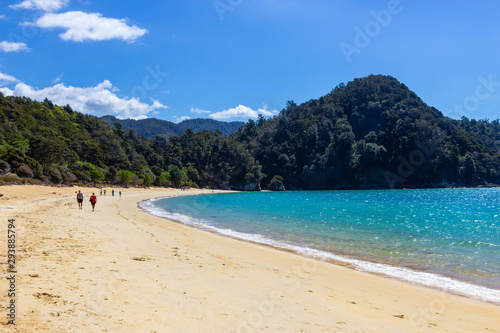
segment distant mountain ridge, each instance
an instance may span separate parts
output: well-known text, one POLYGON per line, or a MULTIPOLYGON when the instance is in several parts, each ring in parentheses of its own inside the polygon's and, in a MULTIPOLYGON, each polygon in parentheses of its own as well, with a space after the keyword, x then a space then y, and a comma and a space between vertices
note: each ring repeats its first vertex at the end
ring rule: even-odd
POLYGON ((132 129, 137 133, 149 139, 153 139, 157 136, 165 138, 182 135, 186 130, 190 129, 196 132, 200 132, 206 130, 214 132, 219 130, 224 136, 228 136, 236 132, 239 128, 245 124, 244 122, 224 122, 211 119, 193 119, 185 120, 177 124, 172 122, 153 118, 139 120, 129 119, 119 119, 111 115, 107 115, 100 118, 112 126, 117 122, 121 124, 123 129, 127 130, 132 129))

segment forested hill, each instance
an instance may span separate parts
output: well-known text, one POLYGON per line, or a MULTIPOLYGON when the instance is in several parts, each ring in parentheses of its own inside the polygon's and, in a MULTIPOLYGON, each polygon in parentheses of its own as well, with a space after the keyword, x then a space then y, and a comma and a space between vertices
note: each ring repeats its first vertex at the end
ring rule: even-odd
POLYGON ((234 133, 241 127, 246 123, 237 121, 229 122, 218 121, 213 119, 203 119, 190 119, 182 121, 177 125, 185 131, 189 129, 193 130, 195 132, 200 132, 206 130, 215 132, 219 130, 223 136, 228 136, 234 133))
POLYGON ((262 177, 261 168, 241 144, 218 133, 206 131, 196 133, 188 129, 183 135, 172 137, 168 140, 159 137, 153 140, 147 139, 130 130, 124 130, 120 125, 113 127, 99 118, 73 111, 70 106, 59 107, 47 100, 41 103, 22 97, 4 97, 0 92, 0 183, 18 182, 83 183, 103 183, 129 185, 186 186, 259 190, 259 181, 262 177))
POLYGON ((413 92, 392 76, 372 75, 336 87, 332 92, 320 98, 297 105, 291 100, 277 117, 267 120, 251 121, 233 136, 236 141, 243 142, 254 158, 259 161, 266 176, 263 180, 264 187, 277 174, 276 180, 282 179, 286 188, 320 189, 341 188, 378 188, 431 187, 453 185, 478 185, 488 183, 500 183, 500 121, 474 120, 454 120, 443 116, 441 112, 427 105, 413 92))
MULTIPOLYGON (((46 100, 42 103, 19 97, 4 97, 0 92, 0 183, 15 181, 66 183, 104 183, 129 185, 188 186, 257 190, 261 187, 274 189, 321 189, 396 188, 454 186, 474 186, 500 182, 500 125, 498 120, 455 120, 445 117, 437 110, 427 105, 403 84, 391 76, 374 75, 339 85, 327 95, 298 105, 290 100, 278 116, 268 119, 251 120, 228 137, 219 132, 187 130, 169 138, 158 137, 147 139, 122 125, 111 125, 98 118, 73 111, 70 106, 57 106, 46 100)), ((190 124, 191 128, 198 130, 197 124, 190 124)))
POLYGON ((211 119, 193 119, 185 120, 177 124, 172 122, 153 118, 139 120, 127 119, 119 119, 113 116, 103 116, 102 119, 112 126, 117 122, 121 123, 123 129, 127 130, 132 129, 137 133, 149 139, 153 139, 157 136, 167 138, 174 136, 182 135, 186 130, 190 129, 197 133, 205 130, 216 132, 214 131, 220 131, 222 135, 227 136, 237 131, 237 129, 246 123, 240 122, 224 122, 211 119))

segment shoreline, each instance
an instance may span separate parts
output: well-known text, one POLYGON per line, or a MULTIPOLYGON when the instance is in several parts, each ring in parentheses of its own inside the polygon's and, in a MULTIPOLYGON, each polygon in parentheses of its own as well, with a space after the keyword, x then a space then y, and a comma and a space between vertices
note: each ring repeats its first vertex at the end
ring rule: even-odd
MULTIPOLYGON (((15 218, 18 230, 18 288, 18 324, 12 331, 23 332, 35 330, 44 331, 99 332, 105 331, 124 332, 205 332, 301 331, 313 332, 334 331, 400 332, 433 331, 469 331, 498 332, 500 306, 376 276, 344 267, 221 236, 151 215, 137 208, 140 201, 183 193, 179 190, 141 189, 126 189, 122 197, 98 197, 96 212, 92 213, 84 199, 84 210, 77 210, 74 194, 78 187, 66 188, 22 186, 0 187, 5 196, 0 199, 1 219, 15 218)), ((7 281, 0 278, 0 289, 5 290, 7 281)), ((0 327, 6 327, 6 317, 2 314, 0 327)), ((6 230, 0 230, 0 238, 6 239, 6 230)), ((2 293, 1 303, 6 304, 7 297, 2 293)), ((6 267, 2 265, 2 276, 6 276, 6 267)))
MULTIPOLYGON (((418 286, 422 286, 434 290, 498 305, 500 305, 500 288, 496 288, 465 279, 458 275, 444 274, 431 270, 427 271, 412 267, 400 266, 382 261, 371 260, 360 255, 354 257, 346 253, 335 253, 324 250, 276 241, 264 235, 244 233, 230 229, 221 229, 194 220, 189 223, 179 218, 193 219, 192 217, 182 215, 177 218, 171 214, 178 214, 165 211, 167 215, 158 212, 154 202, 159 200, 171 198, 177 195, 150 199, 139 202, 138 207, 147 213, 185 226, 235 240, 266 247, 301 257, 315 260, 371 274, 378 277, 392 279, 418 286)), ((194 195, 210 195, 211 193, 194 195)))

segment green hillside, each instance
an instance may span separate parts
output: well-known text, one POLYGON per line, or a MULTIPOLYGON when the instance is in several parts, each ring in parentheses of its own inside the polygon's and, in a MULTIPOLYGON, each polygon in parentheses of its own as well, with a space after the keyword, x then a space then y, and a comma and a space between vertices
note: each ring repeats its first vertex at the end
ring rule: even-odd
POLYGON ((261 165, 266 176, 263 181, 264 187, 276 175, 282 177, 286 188, 320 189, 343 188, 377 188, 432 187, 451 185, 477 185, 500 182, 500 121, 472 120, 464 118, 459 121, 444 117, 441 112, 427 105, 413 92, 391 76, 373 75, 337 86, 332 92, 322 97, 297 105, 291 100, 277 117, 267 120, 251 121, 234 135, 234 139, 244 143, 261 165))
POLYGON ((228 137, 220 131, 196 131, 206 128, 217 130, 218 123, 195 120, 179 124, 179 133, 168 138, 158 136, 165 124, 155 119, 135 122, 135 130, 127 129, 127 120, 117 123, 108 117, 112 125, 101 119, 73 111, 70 106, 56 106, 46 99, 42 104, 26 98, 0 96, 0 183, 16 180, 14 174, 25 179, 56 183, 118 183, 126 185, 190 186, 258 190, 261 183, 264 188, 279 189, 284 185, 286 189, 337 189, 471 186, 500 184, 500 124, 498 120, 452 120, 426 104, 403 84, 391 76, 374 75, 337 86, 327 95, 298 105, 290 100, 278 116, 266 120, 262 117, 248 122, 228 137))
POLYGON ((18 181, 14 176, 54 183, 104 183, 130 185, 187 186, 245 189, 257 189, 261 177, 260 168, 242 145, 225 137, 220 134, 206 131, 195 133, 191 130, 178 137, 172 137, 168 142, 165 138, 147 139, 130 130, 126 131, 118 124, 114 128, 99 118, 75 112, 69 106, 59 107, 46 100, 42 103, 19 97, 4 97, 0 92, 0 177, 0 183, 18 181))

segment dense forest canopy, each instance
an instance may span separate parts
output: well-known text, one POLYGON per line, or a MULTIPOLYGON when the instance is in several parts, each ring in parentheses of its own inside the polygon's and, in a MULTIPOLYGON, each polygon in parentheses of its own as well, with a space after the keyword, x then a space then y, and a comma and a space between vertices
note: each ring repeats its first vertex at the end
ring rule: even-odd
POLYGON ((269 119, 261 117, 256 121, 250 120, 227 138, 219 131, 195 131, 188 129, 182 134, 169 137, 158 135, 150 140, 116 122, 111 125, 98 118, 73 111, 70 106, 57 106, 48 100, 41 103, 22 97, 4 97, 0 92, 0 176, 0 182, 17 179, 14 174, 30 182, 34 180, 56 183, 104 183, 129 185, 186 186, 259 190, 261 186, 271 189, 306 189, 435 187, 442 186, 474 186, 500 182, 500 121, 462 119, 457 121, 446 117, 436 109, 427 105, 403 84, 391 76, 373 75, 338 86, 327 95, 298 105, 290 100, 279 115, 269 119))
POLYGON ((498 119, 492 122, 485 120, 454 120, 443 116, 441 112, 427 105, 403 84, 389 76, 374 75, 337 86, 332 92, 320 98, 297 105, 290 100, 279 116, 267 120, 261 119, 255 124, 252 120, 233 137, 238 141, 243 142, 262 166, 266 176, 263 180, 264 186, 276 175, 283 177, 285 188, 321 189, 340 188, 370 188, 433 187, 447 185, 479 185, 487 182, 498 183, 500 179, 500 127, 498 119))

